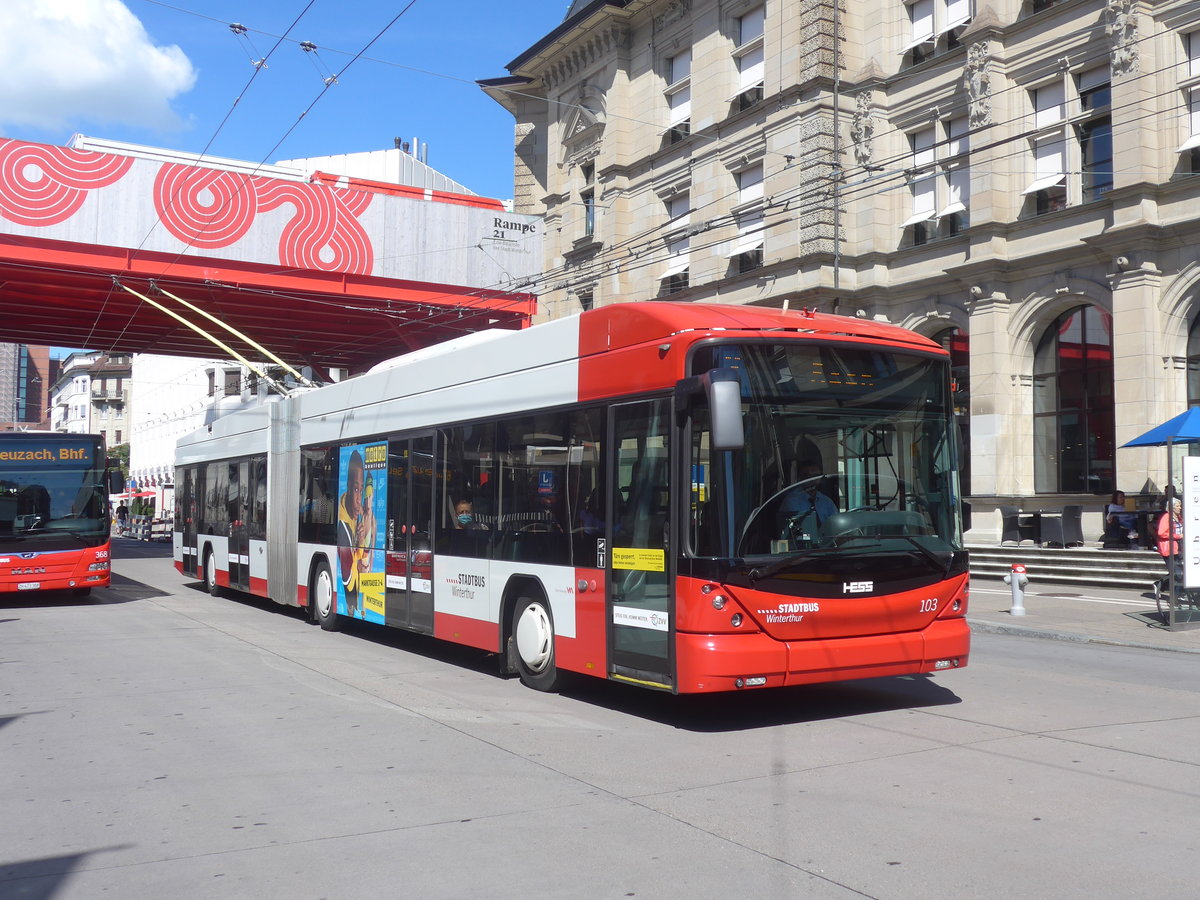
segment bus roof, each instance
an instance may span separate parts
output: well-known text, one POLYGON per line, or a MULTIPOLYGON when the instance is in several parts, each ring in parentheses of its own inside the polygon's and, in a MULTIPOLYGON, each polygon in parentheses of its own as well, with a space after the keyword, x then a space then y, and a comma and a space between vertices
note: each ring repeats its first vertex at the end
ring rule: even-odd
POLYGON ((845 340, 895 349, 945 355, 940 345, 903 328, 872 321, 802 310, 661 301, 617 303, 520 330, 475 332, 386 361, 363 375, 313 390, 301 391, 283 401, 286 410, 270 413, 267 404, 230 412, 178 441, 180 462, 249 451, 263 440, 272 415, 295 416, 304 429, 304 442, 340 440, 351 434, 377 434, 428 426, 442 421, 467 420, 666 389, 685 374, 686 348, 696 340, 728 335, 730 340, 785 339, 845 340))
POLYGON ((775 332, 820 335, 882 341, 928 351, 941 349, 936 343, 911 331, 894 325, 806 310, 786 310, 770 307, 661 301, 610 304, 581 314, 580 331, 580 356, 631 346, 699 330, 722 330, 742 332, 775 332))

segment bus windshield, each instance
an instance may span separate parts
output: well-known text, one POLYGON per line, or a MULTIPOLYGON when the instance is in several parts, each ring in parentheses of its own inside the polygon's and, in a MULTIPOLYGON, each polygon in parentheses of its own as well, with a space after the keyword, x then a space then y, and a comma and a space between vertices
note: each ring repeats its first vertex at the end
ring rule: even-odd
POLYGON ((102 546, 109 538, 107 489, 104 483, 105 461, 102 446, 92 439, 83 440, 59 436, 44 436, 31 441, 29 435, 22 435, 19 439, 0 437, 0 552, 36 552, 102 546))
POLYGON ((955 440, 946 361, 936 357, 857 345, 810 343, 716 345, 701 349, 693 358, 692 374, 718 369, 734 370, 740 383, 745 444, 739 451, 717 451, 710 449, 707 408, 697 403, 691 415, 691 550, 698 556, 743 558, 766 569, 786 566, 788 560, 903 551, 934 570, 945 570, 954 552, 962 548, 955 440))

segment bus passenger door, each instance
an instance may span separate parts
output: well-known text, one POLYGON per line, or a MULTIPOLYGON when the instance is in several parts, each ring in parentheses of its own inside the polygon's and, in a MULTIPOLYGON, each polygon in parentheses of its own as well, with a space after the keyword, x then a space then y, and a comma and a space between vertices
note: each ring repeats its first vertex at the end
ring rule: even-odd
POLYGON ((198 576, 197 521, 199 517, 200 498, 204 495, 204 466, 190 466, 183 471, 183 481, 181 494, 176 501, 179 507, 179 528, 181 532, 181 553, 183 575, 198 576))
POLYGON ((249 500, 248 488, 249 484, 249 463, 245 461, 229 464, 228 483, 229 535, 228 556, 230 587, 241 590, 249 590, 249 543, 248 538, 249 500))
POLYGON ((668 530, 669 502, 669 451, 670 403, 665 399, 614 406, 611 411, 611 433, 607 442, 610 470, 609 550, 607 565, 610 604, 608 618, 609 674, 625 680, 668 688, 674 686, 672 640, 674 634, 672 575, 668 530))
POLYGON ((386 624, 424 633, 433 632, 432 575, 432 436, 389 441, 388 457, 387 595, 386 624))
POLYGON ((431 635, 434 629, 432 576, 433 570, 434 440, 433 434, 412 439, 411 444, 413 463, 410 482, 410 546, 409 551, 412 569, 409 586, 410 628, 431 635))

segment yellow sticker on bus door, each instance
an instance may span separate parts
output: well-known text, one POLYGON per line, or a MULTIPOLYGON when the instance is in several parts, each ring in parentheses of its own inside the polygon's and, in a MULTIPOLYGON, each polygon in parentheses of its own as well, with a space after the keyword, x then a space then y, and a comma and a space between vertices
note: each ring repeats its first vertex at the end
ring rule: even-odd
POLYGON ((665 551, 661 549, 645 548, 614 548, 612 555, 612 565, 613 569, 661 572, 665 571, 665 551))

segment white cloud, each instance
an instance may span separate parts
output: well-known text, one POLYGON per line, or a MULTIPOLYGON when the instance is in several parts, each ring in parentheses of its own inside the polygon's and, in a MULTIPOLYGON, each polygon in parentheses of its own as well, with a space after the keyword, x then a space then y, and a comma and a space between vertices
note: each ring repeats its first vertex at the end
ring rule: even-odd
POLYGON ((179 46, 156 47, 140 21, 121 0, 0 0, 0 124, 49 129, 78 129, 80 124, 121 124, 163 131, 180 128, 180 119, 169 104, 174 98, 194 86, 197 72, 179 46))

